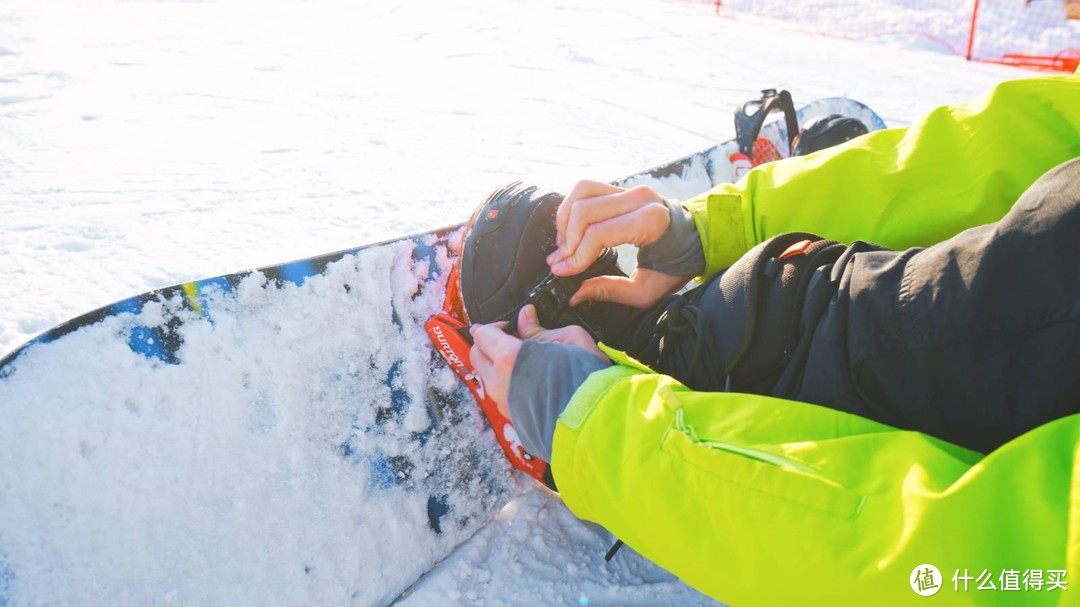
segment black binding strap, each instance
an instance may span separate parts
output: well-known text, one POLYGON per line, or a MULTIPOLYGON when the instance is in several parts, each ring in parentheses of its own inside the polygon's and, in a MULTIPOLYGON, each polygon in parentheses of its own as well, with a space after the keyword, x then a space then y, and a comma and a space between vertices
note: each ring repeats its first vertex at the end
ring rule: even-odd
POLYGON ((791 95, 787 90, 764 89, 760 99, 752 100, 744 103, 739 106, 735 114, 736 140, 739 146, 740 152, 753 160, 753 144, 757 139, 769 114, 774 111, 780 111, 784 114, 787 130, 788 150, 790 154, 793 139, 799 134, 797 116, 791 95))

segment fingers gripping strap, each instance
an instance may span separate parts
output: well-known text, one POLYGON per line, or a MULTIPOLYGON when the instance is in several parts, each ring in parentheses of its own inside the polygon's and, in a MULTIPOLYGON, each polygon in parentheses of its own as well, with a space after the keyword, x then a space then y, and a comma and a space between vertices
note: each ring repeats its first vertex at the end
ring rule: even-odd
POLYGON ((472 393, 493 430, 495 437, 514 467, 525 472, 540 482, 547 484, 546 479, 550 479, 547 463, 526 451, 509 420, 499 412, 497 403, 489 396, 481 379, 475 375, 471 363, 469 342, 465 337, 465 324, 443 312, 429 319, 425 325, 429 338, 448 365, 466 385, 472 393))

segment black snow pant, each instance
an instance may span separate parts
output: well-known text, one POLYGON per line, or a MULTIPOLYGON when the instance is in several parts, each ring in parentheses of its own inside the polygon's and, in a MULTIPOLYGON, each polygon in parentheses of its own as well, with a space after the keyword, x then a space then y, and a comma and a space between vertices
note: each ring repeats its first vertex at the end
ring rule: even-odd
MULTIPOLYGON (((1080 158, 1052 169, 1033 184, 999 222, 969 229, 930 248, 890 251, 864 243, 832 246, 828 263, 797 272, 773 271, 774 279, 755 297, 723 283, 719 274, 696 289, 670 298, 644 316, 636 331, 626 332, 613 344, 695 389, 755 392, 824 405, 901 428, 919 431, 985 453, 1044 423, 1080 411, 1080 158), (735 360, 780 361, 779 366, 756 365, 754 373, 741 380, 735 360), (749 339, 731 339, 750 326, 749 339), (799 305, 788 305, 795 293, 799 305)), ((780 262, 756 265, 761 275, 780 262)), ((755 282, 727 280, 741 285, 755 282)))

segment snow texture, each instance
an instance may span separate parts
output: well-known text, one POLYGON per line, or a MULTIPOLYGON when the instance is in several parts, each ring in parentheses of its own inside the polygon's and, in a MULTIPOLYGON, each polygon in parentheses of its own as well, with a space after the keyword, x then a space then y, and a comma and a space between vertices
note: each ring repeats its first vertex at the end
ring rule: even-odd
POLYGON ((443 304, 443 282, 427 282, 429 260, 414 258, 411 240, 346 256, 300 284, 269 282, 263 273, 250 274, 230 291, 212 287, 201 294, 198 312, 186 307, 183 295, 145 304, 138 313, 124 312, 24 352, 0 380, 0 513, 0 546, 11 580, 0 592, 48 604, 245 604, 253 586, 282 604, 370 604, 390 601, 454 546, 467 538, 518 490, 507 463, 476 408, 439 409, 438 389, 468 403, 449 368, 432 366, 422 323, 443 304), (154 345, 150 330, 163 329, 182 342, 173 360, 133 351, 133 339, 154 345), (428 528, 432 498, 438 506, 438 535, 428 528))
MULTIPOLYGON (((876 108, 891 124, 904 124, 934 106, 975 96, 1001 80, 1030 75, 1010 68, 970 64, 941 53, 817 37, 755 23, 718 19, 701 3, 656 0, 380 2, 104 0, 8 0, 0 10, 0 256, 7 271, 0 299, 0 353, 65 319, 150 288, 318 254, 461 221, 487 192, 505 180, 522 179, 566 190, 578 178, 612 179, 731 137, 731 109, 765 87, 788 87, 799 101, 847 94, 876 108)), ((190 341, 192 366, 163 367, 98 340, 121 324, 76 334, 96 356, 35 366, 33 356, 19 362, 26 386, 5 385, 0 401, 0 605, 370 604, 380 593, 355 587, 359 575, 395 574, 413 546, 390 544, 353 506, 372 486, 336 452, 352 424, 348 394, 334 394, 335 384, 297 385, 295 369, 349 353, 349 337, 363 332, 362 307, 351 312, 299 309, 285 325, 235 333, 227 314, 190 341), (307 338, 312 312, 342 324, 336 339, 313 346, 307 338), (137 382, 111 380, 152 372, 177 374, 167 391, 145 391, 137 382), (113 411, 78 405, 81 392, 112 392, 125 404, 113 411), (220 377, 252 372, 245 392, 222 392, 220 377), (323 410, 312 416, 310 391, 320 391, 323 410), (76 375, 98 377, 92 388, 70 381, 76 375)), ((530 490, 408 593, 411 604, 712 604, 626 549, 607 565, 601 557, 611 538, 576 521, 553 497, 530 490)), ((422 409, 410 409, 402 431, 417 431, 427 423, 422 409)), ((371 300, 372 307, 415 288, 404 284, 371 300)), ((365 280, 343 263, 341 280, 365 280)), ((387 339, 387 351, 410 347, 387 339)))
POLYGON ((584 524, 570 516, 560 502, 543 491, 531 491, 510 504, 451 559, 428 577, 420 587, 398 603, 403 607, 417 607, 440 604, 492 604, 526 607, 538 605, 617 605, 626 607, 664 605, 717 605, 713 602, 624 547, 608 564, 602 556, 611 546, 611 537, 600 529, 584 524))

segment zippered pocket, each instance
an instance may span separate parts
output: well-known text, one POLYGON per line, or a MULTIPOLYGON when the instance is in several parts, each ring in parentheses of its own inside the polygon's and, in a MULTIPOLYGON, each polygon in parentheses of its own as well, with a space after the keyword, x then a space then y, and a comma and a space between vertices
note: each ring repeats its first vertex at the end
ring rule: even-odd
POLYGON ((668 430, 661 443, 661 452, 684 462, 705 473, 731 483, 787 502, 848 520, 857 518, 867 497, 823 478, 811 467, 773 452, 701 437, 685 422, 683 409, 678 409, 675 422, 668 430))

